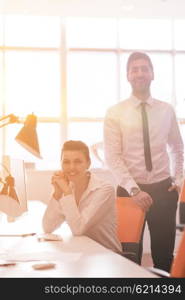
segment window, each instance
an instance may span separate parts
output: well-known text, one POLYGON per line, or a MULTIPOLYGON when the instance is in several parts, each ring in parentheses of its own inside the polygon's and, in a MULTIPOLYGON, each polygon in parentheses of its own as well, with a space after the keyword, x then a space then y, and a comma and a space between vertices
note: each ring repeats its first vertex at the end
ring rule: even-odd
POLYGON ((55 47, 59 48, 60 44, 60 17, 32 16, 5 16, 5 46, 34 47, 55 47))
POLYGON ((158 53, 160 54, 151 54, 150 56, 152 60, 154 68, 154 80, 152 83, 151 87, 152 95, 156 98, 168 102, 172 104, 175 104, 175 99, 172 98, 173 87, 172 68, 172 59, 171 55, 162 53, 158 53))
MULTIPOLYGON (((90 146, 95 143, 101 142, 103 138, 103 120, 108 107, 129 96, 130 92, 130 86, 127 81, 126 66, 127 59, 130 53, 136 50, 147 52, 150 56, 154 65, 155 78, 151 87, 153 96, 170 103, 175 107, 179 118, 184 118, 185 92, 183 77, 183 66, 185 62, 185 44, 182 38, 185 27, 185 20, 130 19, 98 18, 67 18, 39 16, 11 16, 0 16, 0 96, 2 100, 0 104, 0 114, 5 115, 13 113, 24 119, 28 113, 36 113, 38 120, 37 128, 43 161, 38 159, 23 149, 14 140, 22 124, 9 125, 1 129, 0 136, 3 142, 0 149, 1 154, 12 155, 16 158, 20 158, 36 163, 37 168, 56 168, 60 159, 61 146, 66 139, 81 139, 90 146)), ((92 167, 97 165, 92 158, 92 167)))
POLYGON ((185 49, 185 41, 183 37, 184 37, 185 25, 185 20, 175 20, 174 25, 174 45, 176 50, 180 50, 184 51, 185 49))
POLYGON ((32 112, 41 117, 47 116, 52 117, 58 117, 60 110, 60 82, 59 57, 58 53, 53 52, 51 53, 39 51, 40 52, 25 51, 8 51, 5 55, 5 59, 6 71, 5 75, 6 93, 6 109, 7 113, 14 113, 23 116, 32 112))
POLYGON ((67 22, 67 46, 70 48, 100 48, 98 49, 105 48, 117 48, 117 23, 116 19, 92 18, 69 18, 67 22))
POLYGON ((171 21, 167 20, 151 19, 126 19, 120 20, 119 24, 120 34, 120 47, 123 49, 127 49, 156 50, 167 50, 172 49, 172 40, 171 21))
POLYGON ((68 100, 67 98, 68 106, 68 113, 70 117, 88 117, 93 118, 100 117, 104 117, 106 109, 111 105, 115 103, 117 99, 117 64, 116 57, 115 53, 90 52, 71 52, 68 56, 68 100))

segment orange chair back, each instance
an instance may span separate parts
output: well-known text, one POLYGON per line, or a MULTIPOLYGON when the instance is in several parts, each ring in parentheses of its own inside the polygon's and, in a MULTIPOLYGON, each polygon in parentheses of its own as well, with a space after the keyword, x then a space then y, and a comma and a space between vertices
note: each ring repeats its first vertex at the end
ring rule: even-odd
POLYGON ((182 238, 180 242, 180 244, 178 248, 176 256, 174 258, 171 269, 170 273, 170 277, 181 278, 185 278, 185 230, 184 230, 182 238))
POLYGON ((117 211, 117 229, 118 237, 121 243, 139 243, 141 235, 145 217, 145 213, 143 211, 138 205, 134 203, 131 197, 117 197, 116 205, 117 211))

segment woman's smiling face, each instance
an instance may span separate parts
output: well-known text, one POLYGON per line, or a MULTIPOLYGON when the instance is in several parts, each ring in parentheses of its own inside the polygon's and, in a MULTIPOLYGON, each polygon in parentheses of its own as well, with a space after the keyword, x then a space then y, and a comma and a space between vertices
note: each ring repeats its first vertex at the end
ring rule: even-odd
POLYGON ((63 171, 67 176, 70 181, 72 181, 76 179, 79 179, 85 175, 88 168, 89 168, 90 164, 90 162, 82 151, 78 150, 64 150, 62 155, 61 166, 63 171))

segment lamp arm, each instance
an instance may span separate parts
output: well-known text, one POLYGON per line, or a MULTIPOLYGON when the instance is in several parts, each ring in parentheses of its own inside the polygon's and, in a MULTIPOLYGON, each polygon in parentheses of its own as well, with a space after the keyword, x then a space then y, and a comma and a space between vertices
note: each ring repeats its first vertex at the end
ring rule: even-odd
POLYGON ((0 128, 5 126, 9 124, 16 123, 20 122, 19 121, 18 117, 12 114, 10 114, 6 116, 0 118, 0 128), (3 121, 6 120, 8 121, 4 122, 1 124, 2 120, 3 121))

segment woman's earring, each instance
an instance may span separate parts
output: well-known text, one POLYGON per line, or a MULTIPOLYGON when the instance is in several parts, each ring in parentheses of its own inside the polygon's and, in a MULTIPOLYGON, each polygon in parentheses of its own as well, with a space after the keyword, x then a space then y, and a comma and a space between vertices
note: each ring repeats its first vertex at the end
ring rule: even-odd
POLYGON ((90 173, 88 169, 86 171, 86 176, 89 177, 90 177, 90 173))

